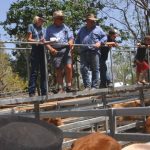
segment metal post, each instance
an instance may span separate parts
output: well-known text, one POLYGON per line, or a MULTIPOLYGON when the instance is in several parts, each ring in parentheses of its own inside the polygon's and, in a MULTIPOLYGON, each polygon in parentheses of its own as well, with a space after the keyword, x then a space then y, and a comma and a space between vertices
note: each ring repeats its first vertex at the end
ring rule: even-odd
POLYGON ((129 51, 129 55, 130 65, 131 72, 132 80, 132 84, 134 84, 133 75, 132 62, 131 55, 131 51, 129 51))
MULTIPOLYGON (((149 49, 150 50, 148 47, 146 50, 148 62, 149 65, 150 63, 150 58, 149 51, 150 53, 149 49)), ((150 69, 148 69, 148 73, 147 71, 148 75, 147 78, 149 83, 150 81, 150 69)))
MULTIPOLYGON (((106 110, 107 107, 107 105, 106 94, 104 93, 102 93, 102 100, 103 106, 106 110)), ((106 115, 105 120, 105 128, 107 134, 108 132, 108 128, 109 130, 108 125, 108 120, 106 115)))
POLYGON ((113 138, 115 136, 116 128, 116 123, 115 118, 114 111, 111 107, 111 109, 108 109, 109 115, 108 113, 109 117, 109 124, 110 130, 110 134, 113 138))
POLYGON ((48 68, 47 57, 47 50, 44 46, 44 53, 45 67, 45 75, 46 89, 46 100, 48 100, 48 70, 47 66, 48 68))
POLYGON ((40 113, 39 102, 34 102, 34 107, 35 117, 36 119, 40 119, 40 113))
MULTIPOLYGON (((145 107, 144 96, 143 88, 141 86, 139 89, 139 95, 140 103, 142 107, 145 107)), ((142 116, 143 122, 143 127, 144 125, 146 120, 146 116, 142 116)))
POLYGON ((30 59, 29 52, 30 51, 26 50, 26 57, 27 69, 27 74, 28 82, 29 84, 30 76, 30 62, 29 64, 30 60, 29 57, 30 59))
POLYGON ((144 96, 143 88, 141 86, 139 89, 139 96, 140 102, 142 107, 145 107, 144 96))
POLYGON ((111 48, 110 50, 110 56, 111 68, 112 81, 113 87, 114 89, 114 82, 113 69, 112 65, 113 65, 112 50, 111 48))
POLYGON ((76 62, 75 61, 76 71, 76 81, 77 79, 76 83, 77 85, 76 86, 79 91, 80 87, 79 77, 78 66, 78 58, 76 62))

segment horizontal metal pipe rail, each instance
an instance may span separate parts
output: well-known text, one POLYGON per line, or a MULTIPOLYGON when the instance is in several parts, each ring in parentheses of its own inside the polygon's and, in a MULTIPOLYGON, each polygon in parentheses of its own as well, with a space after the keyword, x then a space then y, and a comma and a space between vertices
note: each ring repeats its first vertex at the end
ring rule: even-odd
MULTIPOLYGON (((24 41, 1 41, 1 43, 11 43, 20 45, 23 44, 39 44, 43 45, 44 44, 48 44, 55 45, 55 44, 63 46, 67 46, 70 44, 66 43, 59 43, 56 41, 47 41, 43 42, 37 41, 32 42, 24 41)), ((82 47, 87 46, 94 46, 94 44, 72 44, 75 46, 80 46, 78 47, 82 46, 80 47, 84 46, 82 47)), ((130 48, 137 48, 137 45, 136 47, 134 46, 120 46, 122 45, 116 47, 130 48)), ((106 44, 107 46, 107 41, 106 44)))
MULTIPOLYGON (((145 89, 149 89, 150 87, 150 86, 134 85, 130 86, 117 87, 113 89, 112 88, 98 89, 97 89, 93 91, 88 91, 88 93, 83 91, 77 91, 70 93, 54 94, 53 95, 49 94, 48 97, 48 101, 54 101, 59 99, 72 98, 86 96, 92 96, 96 95, 98 96, 98 95, 115 93, 120 92, 120 93, 123 92, 125 93, 127 91, 129 92, 135 90, 139 90, 141 88, 145 89)), ((21 98, 23 97, 11 98, 1 98, 0 101, 0 106, 6 105, 9 104, 14 104, 28 102, 36 102, 34 101, 40 102, 40 101, 42 102, 46 100, 46 96, 36 96, 34 97, 29 97, 21 98)))
POLYGON ((31 48, 23 48, 19 47, 21 48, 17 47, 15 48, 7 47, 0 47, 0 49, 13 50, 31 50, 31 48))

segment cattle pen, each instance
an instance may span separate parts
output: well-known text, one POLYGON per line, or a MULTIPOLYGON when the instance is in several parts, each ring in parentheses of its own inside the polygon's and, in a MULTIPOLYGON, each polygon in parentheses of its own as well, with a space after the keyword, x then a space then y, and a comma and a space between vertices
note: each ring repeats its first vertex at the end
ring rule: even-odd
POLYGON ((141 133, 135 132, 137 133, 126 132, 127 130, 135 128, 139 125, 140 126, 144 123, 145 117, 150 115, 150 110, 148 105, 150 96, 150 86, 133 85, 131 86, 127 86, 116 88, 98 89, 94 91, 89 91, 88 93, 81 91, 69 93, 48 95, 48 99, 44 96, 26 97, 28 96, 18 98, 20 97, 0 98, 0 107, 1 105, 0 114, 2 115, 7 114, 24 116, 29 117, 36 118, 40 119, 41 118, 48 117, 52 118, 59 117, 68 120, 62 125, 58 127, 63 130, 64 136, 63 148, 68 148, 76 138, 86 135, 94 131, 104 132, 110 135, 115 138, 119 141, 123 142, 139 141, 149 141, 150 135, 145 133, 141 133), (141 107, 117 108, 112 108, 111 105, 118 103, 125 103, 130 101, 134 101, 139 99, 141 107), (134 120, 133 122, 127 123, 120 125, 117 124, 117 116, 142 116, 141 120, 134 120))
MULTIPOLYGON (((133 71, 131 66, 132 60, 131 61, 132 56, 131 55, 133 51, 123 51, 129 53, 129 60, 131 72, 132 81, 132 85, 126 85, 119 87, 112 87, 101 89, 90 90, 87 92, 78 90, 70 93, 55 94, 51 94, 49 90, 48 83, 48 70, 47 68, 48 64, 46 54, 47 53, 45 50, 45 62, 47 85, 47 92, 46 96, 40 96, 28 97, 27 93, 13 92, 13 95, 11 92, 7 93, 0 93, 0 115, 16 115, 35 118, 40 119, 47 117, 51 118, 55 118, 59 117, 62 118, 64 124, 58 127, 63 131, 64 136, 63 149, 66 149, 70 147, 73 141, 80 137, 91 133, 96 131, 105 133, 113 137, 119 141, 123 144, 127 142, 143 142, 150 141, 150 134, 145 133, 142 131, 141 133, 141 127, 143 127, 147 116, 150 116, 150 85, 141 85, 133 84, 133 71), (138 101, 140 105, 138 107, 114 108, 113 105, 123 103, 136 102, 134 101, 138 101), (136 118, 132 121, 118 121, 118 118, 122 117, 124 118, 127 116, 131 116, 136 118)), ((27 50, 27 52, 31 49, 27 47, 25 48, 18 47, 13 49, 20 50, 27 50)), ((20 43, 19 41, 14 43, 19 45, 24 44, 31 44, 28 42, 20 43)), ((112 71, 112 61, 111 63, 111 73, 112 71)), ((0 49, 5 49, 5 47, 1 47, 0 49)), ((13 43, 12 41, 5 43, 13 43)), ((11 50, 14 48, 10 48, 11 50)), ((26 69, 29 70, 29 68, 26 69)))

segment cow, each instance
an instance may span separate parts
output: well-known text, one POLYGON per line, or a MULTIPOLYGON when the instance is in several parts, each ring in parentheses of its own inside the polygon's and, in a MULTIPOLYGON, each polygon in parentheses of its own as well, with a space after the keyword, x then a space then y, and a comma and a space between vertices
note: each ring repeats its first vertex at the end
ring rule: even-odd
MULTIPOLYGON (((139 101, 137 100, 134 101, 122 103, 112 104, 112 108, 122 108, 137 107, 141 107, 141 105, 139 101)), ((120 123, 124 121, 132 121, 136 120, 141 119, 141 116, 121 116, 117 117, 118 124, 119 123, 120 123)))
POLYGON ((95 132, 97 133, 92 133, 86 136, 80 138, 75 141, 72 145, 70 150, 121 150, 121 146, 116 140, 109 136, 101 133, 95 132))
POLYGON ((146 133, 150 133, 150 116, 148 117, 147 118, 145 124, 145 131, 146 133))
POLYGON ((48 124, 52 124, 51 123, 57 126, 63 125, 62 119, 60 118, 54 118, 47 117, 40 119, 48 123, 48 124))
POLYGON ((121 149, 124 150, 150 150, 150 143, 134 143, 136 144, 132 144, 127 146, 121 149))

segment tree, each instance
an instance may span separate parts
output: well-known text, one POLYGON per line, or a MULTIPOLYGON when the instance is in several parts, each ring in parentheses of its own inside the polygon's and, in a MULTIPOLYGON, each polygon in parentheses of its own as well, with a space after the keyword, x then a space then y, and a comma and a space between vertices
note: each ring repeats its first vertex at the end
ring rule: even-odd
POLYGON ((150 29, 149 20, 150 10, 148 7, 148 0, 128 0, 124 1, 120 0, 110 0, 112 1, 107 0, 103 0, 103 2, 105 6, 106 9, 104 10, 103 8, 103 13, 108 17, 112 19, 115 23, 113 24, 119 24, 119 26, 123 26, 122 27, 126 33, 129 33, 130 37, 136 41, 143 39, 143 38, 146 34, 150 34, 150 29), (108 13, 108 11, 109 9, 109 12, 113 12, 112 13, 108 13), (113 15, 115 14, 120 14, 118 15, 113 15))
MULTIPOLYGON (((71 26, 74 32, 83 24, 83 20, 85 19, 85 15, 89 12, 92 12, 98 14, 99 11, 104 7, 100 2, 91 0, 49 0, 51 1, 43 0, 21 0, 14 3, 12 4, 7 14, 7 19, 2 24, 4 25, 4 29, 7 31, 10 36, 15 36, 15 38, 21 40, 25 39, 28 25, 29 24, 31 23, 34 16, 42 12, 46 17, 47 22, 45 26, 49 25, 52 20, 52 14, 54 10, 58 10, 59 9, 64 11, 66 16, 66 23, 71 26)), ((102 19, 98 20, 102 23, 102 19)))
POLYGON ((9 60, 9 55, 5 53, 2 51, 0 51, 0 94, 4 93, 5 92, 14 91, 23 90, 25 89, 27 85, 26 84, 18 75, 18 74, 12 72, 12 70, 9 60))
POLYGON ((128 48, 122 47, 124 48, 119 48, 119 50, 113 51, 113 72, 114 82, 123 82, 124 85, 131 84, 133 84, 135 76, 135 72, 133 67, 134 53, 129 51, 131 50, 128 48), (123 63, 120 63, 121 62, 123 63))
MULTIPOLYGON (((63 10, 65 13, 66 18, 65 20, 66 24, 70 26, 72 29, 74 33, 74 35, 76 35, 76 31, 83 25, 85 17, 88 12, 92 12, 96 14, 104 7, 99 1, 87 0, 49 0, 51 1, 43 0, 21 0, 14 3, 12 4, 7 14, 7 20, 3 22, 4 28, 10 36, 16 39, 17 40, 25 40, 28 24, 32 23, 32 20, 35 15, 42 12, 46 17, 47 23, 46 21, 45 27, 49 25, 52 21, 52 14, 54 10, 63 10)), ((26 59, 26 53, 22 51, 23 52, 18 51, 20 52, 14 53, 17 59, 13 61, 12 60, 14 71, 19 72, 19 75, 25 79, 25 74, 26 76, 25 68, 23 71, 23 67, 24 69, 26 65, 25 57, 26 59)), ((103 22, 103 18, 99 19, 99 23, 104 27, 103 22)), ((23 45, 19 45, 23 47, 25 46, 23 45)), ((77 58, 77 55, 75 55, 75 58, 77 58)))

